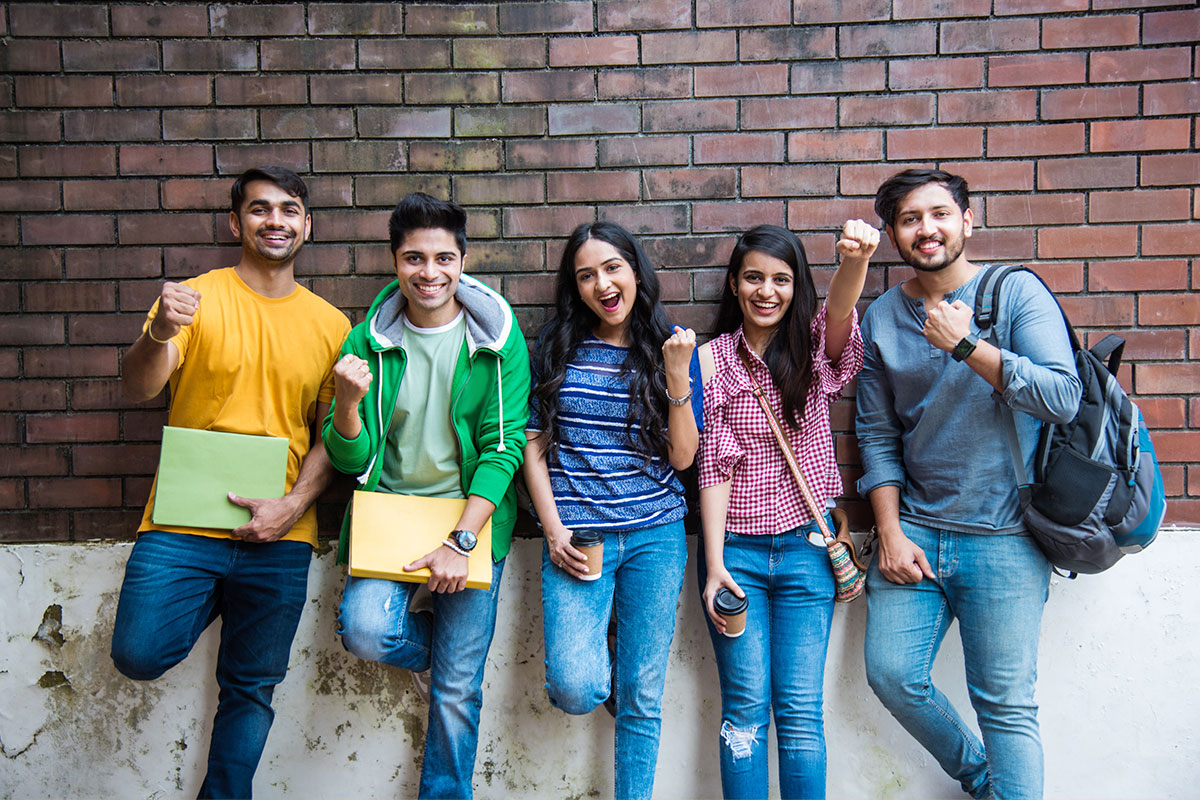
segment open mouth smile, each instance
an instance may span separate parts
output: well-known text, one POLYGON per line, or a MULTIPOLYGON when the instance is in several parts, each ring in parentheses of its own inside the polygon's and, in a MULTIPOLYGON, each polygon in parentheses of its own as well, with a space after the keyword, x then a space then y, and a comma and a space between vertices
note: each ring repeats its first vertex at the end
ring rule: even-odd
POLYGON ((620 303, 620 292, 613 292, 599 297, 599 301, 602 307, 607 311, 615 311, 618 307, 620 303))

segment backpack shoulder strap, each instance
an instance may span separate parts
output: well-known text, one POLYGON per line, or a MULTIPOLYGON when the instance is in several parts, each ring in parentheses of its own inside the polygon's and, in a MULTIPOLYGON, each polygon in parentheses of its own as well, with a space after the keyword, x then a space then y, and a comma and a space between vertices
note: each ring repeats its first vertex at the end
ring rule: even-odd
MULTIPOLYGON (((1013 272, 1027 269, 1022 265, 993 265, 985 268, 977 287, 974 308, 975 322, 984 338, 999 347, 997 326, 1000 290, 1006 277, 1013 272)), ((1019 500, 1023 510, 1029 505, 1032 495, 1032 488, 1021 451, 1012 410, 997 397, 996 402, 1005 421, 1006 440, 1016 480, 1019 500)))
POLYGON ((998 308, 1001 285, 1008 275, 1016 271, 1028 271, 1024 265, 993 265, 986 267, 977 287, 974 308, 974 315, 976 323, 982 332, 986 332, 995 326, 998 318, 998 308))
POLYGON ((1121 364, 1125 343, 1125 339, 1115 334, 1109 334, 1090 348, 1091 353, 1105 365, 1109 373, 1115 376, 1121 364))

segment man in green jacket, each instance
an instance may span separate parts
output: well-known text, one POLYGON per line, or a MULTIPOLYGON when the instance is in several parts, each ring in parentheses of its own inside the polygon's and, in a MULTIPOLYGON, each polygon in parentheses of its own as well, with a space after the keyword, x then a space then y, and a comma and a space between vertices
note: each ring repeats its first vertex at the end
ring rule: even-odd
MULTIPOLYGON (((352 329, 335 367, 336 399, 322 431, 329 458, 336 469, 358 476, 359 490, 466 499, 465 510, 445 541, 404 569, 428 568, 433 610, 409 608, 418 584, 349 576, 338 615, 343 645, 355 655, 419 673, 429 670, 429 717, 419 795, 423 798, 471 798, 485 662, 494 631, 499 584, 517 510, 513 477, 523 458, 530 386, 528 349, 511 308, 498 293, 465 273, 466 214, 458 205, 414 192, 397 204, 388 223, 397 278, 374 301, 365 321, 352 329), (492 521, 492 582, 489 590, 466 588, 468 556, 489 516, 492 521)), ((348 542, 348 514, 338 553, 344 560, 348 542)))

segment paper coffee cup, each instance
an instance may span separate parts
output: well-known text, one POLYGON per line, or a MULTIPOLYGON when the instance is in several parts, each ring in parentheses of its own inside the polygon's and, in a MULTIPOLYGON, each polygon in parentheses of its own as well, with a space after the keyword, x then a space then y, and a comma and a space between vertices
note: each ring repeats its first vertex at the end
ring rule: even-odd
POLYGON ((726 621, 725 637, 736 638, 744 633, 746 625, 746 615, 748 604, 748 598, 740 598, 727 588, 723 587, 717 593, 714 599, 714 610, 726 621))
POLYGON ((603 533, 596 531, 578 531, 572 533, 570 542, 573 547, 583 553, 587 560, 587 574, 582 576, 579 580, 592 581, 601 577, 603 569, 603 533))

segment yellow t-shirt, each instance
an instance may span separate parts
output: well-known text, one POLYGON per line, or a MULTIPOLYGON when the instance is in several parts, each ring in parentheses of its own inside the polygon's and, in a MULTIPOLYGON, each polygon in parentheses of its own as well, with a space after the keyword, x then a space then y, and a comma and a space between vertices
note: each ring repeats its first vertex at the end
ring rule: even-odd
MULTIPOLYGON (((180 352, 180 364, 169 380, 171 399, 168 424, 173 426, 288 438, 289 444, 286 489, 291 491, 308 450, 318 402, 331 403, 335 392, 332 369, 351 326, 344 313, 300 285, 284 298, 267 298, 253 291, 231 267, 214 270, 184 282, 202 295, 194 321, 171 339, 180 352)), ((155 489, 153 485, 138 531, 163 530, 230 539, 228 531, 154 525, 151 521, 155 489)), ((283 539, 304 541, 315 547, 317 531, 315 508, 310 507, 283 539)), ((149 312, 146 327, 158 312, 158 301, 149 312)))

